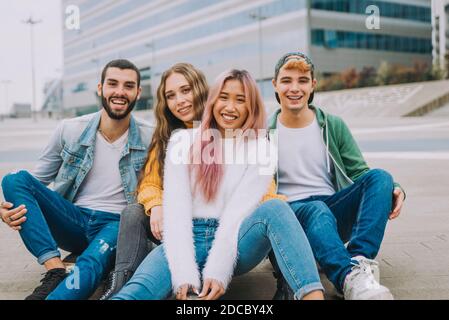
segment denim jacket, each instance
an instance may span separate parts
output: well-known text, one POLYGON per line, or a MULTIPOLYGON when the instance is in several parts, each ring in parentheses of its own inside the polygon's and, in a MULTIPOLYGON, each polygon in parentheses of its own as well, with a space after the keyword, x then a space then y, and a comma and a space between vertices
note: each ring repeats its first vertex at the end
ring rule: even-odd
MULTIPOLYGON (((53 182, 53 189, 69 201, 73 202, 81 185, 93 164, 96 135, 100 120, 101 112, 97 112, 85 116, 63 120, 54 133, 49 143, 45 148, 33 172, 34 176, 44 184, 48 185, 53 182)), ((131 116, 128 138, 128 142, 122 153, 119 165, 120 174, 128 205, 136 202, 135 191, 140 171, 144 165, 147 155, 147 150, 153 131, 152 126, 131 116)))

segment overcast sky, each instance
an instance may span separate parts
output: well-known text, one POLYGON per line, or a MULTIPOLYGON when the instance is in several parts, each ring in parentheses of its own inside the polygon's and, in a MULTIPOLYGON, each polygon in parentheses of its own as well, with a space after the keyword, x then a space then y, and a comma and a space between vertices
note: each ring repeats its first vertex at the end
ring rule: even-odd
POLYGON ((22 22, 32 15, 35 20, 43 20, 40 24, 34 25, 36 80, 36 90, 37 104, 40 109, 43 99, 43 89, 45 82, 61 74, 63 66, 62 36, 63 18, 60 0, 0 0, 0 106, 0 113, 6 113, 5 86, 1 82, 3 80, 12 80, 8 88, 8 99, 10 107, 14 102, 25 103, 31 103, 32 97, 30 43, 30 27, 22 22))

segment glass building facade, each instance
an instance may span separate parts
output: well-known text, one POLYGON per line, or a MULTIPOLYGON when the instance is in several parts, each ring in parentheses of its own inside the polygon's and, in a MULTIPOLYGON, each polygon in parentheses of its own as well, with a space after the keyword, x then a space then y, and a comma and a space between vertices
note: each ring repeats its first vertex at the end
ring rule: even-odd
POLYGON ((400 3, 396 3, 388 1, 364 0, 312 0, 311 7, 315 9, 340 12, 358 14, 366 14, 366 8, 372 5, 376 6, 379 8, 381 16, 390 18, 410 20, 412 21, 431 22, 431 10, 430 6, 425 7, 416 5, 400 3))
MULTIPOLYGON (((174 7, 130 23, 124 27, 118 30, 113 30, 97 38, 92 42, 86 41, 76 46, 70 47, 64 51, 65 57, 70 58, 93 47, 105 45, 118 38, 126 37, 128 35, 146 30, 171 19, 175 19, 182 14, 187 12, 192 13, 196 10, 200 10, 218 3, 226 1, 224 0, 190 0, 179 6, 174 7)), ((230 30, 242 28, 249 25, 254 24, 254 19, 250 16, 254 12, 254 8, 248 8, 209 22, 201 23, 190 28, 153 40, 151 45, 155 47, 151 50, 160 50, 168 48, 172 46, 190 42, 208 36, 212 36, 225 30, 230 30)), ((305 1, 279 0, 257 7, 258 14, 275 18, 293 11, 301 10, 305 8, 305 1)), ((88 23, 82 28, 88 28, 104 22, 115 17, 121 13, 127 6, 148 3, 148 0, 129 0, 122 5, 100 16, 95 23, 88 23)), ((131 57, 140 55, 149 51, 149 44, 144 42, 120 51, 120 55, 131 57)), ((97 61, 86 61, 85 63, 66 69, 67 74, 71 74, 87 70, 93 67, 97 61)), ((105 64, 117 55, 113 52, 108 55, 103 56, 100 61, 101 65, 105 64)), ((220 57, 227 59, 233 58, 234 48, 227 53, 227 57, 220 57)), ((242 46, 237 50, 242 51, 248 50, 242 46)))
POLYGON ((375 34, 359 32, 352 32, 331 30, 315 29, 311 29, 312 41, 312 45, 316 46, 336 49, 337 48, 363 49, 369 50, 386 51, 410 53, 431 54, 432 50, 432 43, 431 39, 427 39, 411 37, 395 36, 384 34, 375 34))
POLYGON ((64 108, 72 108, 86 111, 94 109, 98 103, 95 93, 96 87, 102 67, 112 59, 125 58, 135 62, 142 72, 143 98, 138 107, 143 108, 151 107, 160 76, 164 70, 177 62, 188 62, 203 70, 210 82, 221 72, 230 68, 244 68, 251 72, 259 84, 265 99, 273 99, 272 78, 276 61, 285 52, 302 51, 311 55, 320 72, 326 73, 339 72, 351 66, 349 62, 335 60, 339 50, 349 50, 359 64, 357 68, 380 65, 380 57, 393 63, 397 61, 430 60, 432 48, 430 3, 426 0, 415 0, 413 5, 398 1, 336 0, 177 0, 63 0, 63 11, 67 5, 78 5, 81 13, 81 30, 64 30, 64 108), (360 20, 360 16, 366 16, 366 7, 373 4, 379 7, 381 16, 387 17, 385 31, 369 31, 360 20))

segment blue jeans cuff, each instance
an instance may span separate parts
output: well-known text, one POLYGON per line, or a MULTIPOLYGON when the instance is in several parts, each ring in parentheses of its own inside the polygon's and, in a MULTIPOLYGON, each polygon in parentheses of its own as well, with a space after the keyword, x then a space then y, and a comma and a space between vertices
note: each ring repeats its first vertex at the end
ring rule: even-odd
POLYGON ((61 257, 61 255, 59 251, 55 250, 53 251, 47 252, 44 254, 38 257, 38 263, 42 265, 48 260, 55 257, 61 257))
POLYGON ((324 292, 325 291, 323 285, 320 283, 322 282, 313 282, 302 287, 296 292, 294 296, 295 300, 302 300, 303 297, 308 294, 314 291, 320 290, 324 292))

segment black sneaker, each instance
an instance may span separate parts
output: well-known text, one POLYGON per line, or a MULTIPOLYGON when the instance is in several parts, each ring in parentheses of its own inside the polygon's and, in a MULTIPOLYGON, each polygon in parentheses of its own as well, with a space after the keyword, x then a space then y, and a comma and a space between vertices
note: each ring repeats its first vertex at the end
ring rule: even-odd
POLYGON ((274 277, 277 279, 277 289, 272 299, 273 300, 294 300, 294 293, 293 291, 288 284, 285 279, 281 274, 277 274, 273 272, 274 277))
POLYGON ((112 271, 109 275, 105 286, 103 295, 98 299, 100 300, 107 300, 120 291, 120 290, 132 276, 132 272, 127 270, 123 271, 112 271))
POLYGON ((293 291, 288 284, 282 274, 275 258, 273 251, 271 251, 268 256, 274 270, 273 275, 276 278, 277 282, 277 289, 272 299, 273 300, 294 300, 294 293, 293 291))
POLYGON ((57 268, 49 270, 45 275, 44 278, 39 282, 43 283, 35 289, 32 294, 26 297, 25 300, 45 300, 48 295, 66 278, 67 274, 65 268, 57 268))

